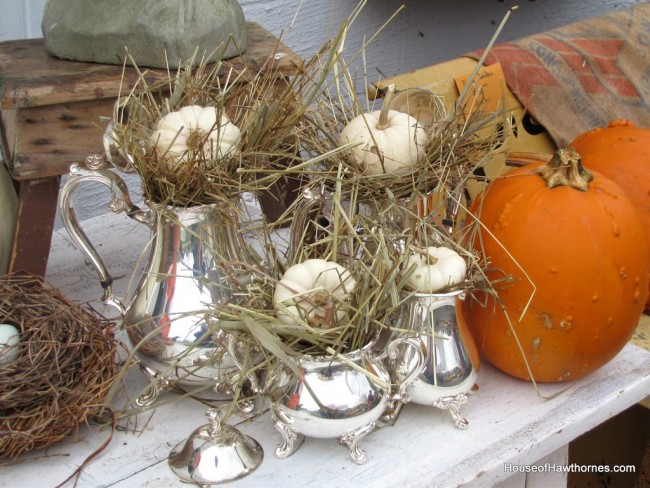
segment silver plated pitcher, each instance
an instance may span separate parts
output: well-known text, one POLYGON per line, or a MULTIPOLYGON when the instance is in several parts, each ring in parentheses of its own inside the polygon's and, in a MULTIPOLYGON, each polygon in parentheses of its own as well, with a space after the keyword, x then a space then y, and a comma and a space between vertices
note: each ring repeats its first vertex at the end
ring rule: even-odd
POLYGON ((403 305, 397 328, 404 330, 402 337, 417 341, 425 360, 420 366, 415 365, 421 360, 419 354, 414 354, 414 347, 404 347, 388 361, 388 368, 394 381, 406 383, 403 396, 395 398, 395 402, 386 417, 395 419, 403 405, 409 402, 432 406, 449 411, 457 428, 467 428, 468 422, 461 413, 460 407, 468 401, 468 395, 477 390, 476 382, 479 366, 478 351, 466 325, 456 312, 457 300, 464 298, 464 291, 460 291, 441 294, 414 293, 408 297, 403 305), (413 380, 406 378, 412 375, 414 369, 418 371, 413 380))
POLYGON ((238 377, 237 359, 233 356, 234 343, 231 336, 222 330, 211 330, 206 321, 206 314, 210 305, 226 303, 237 299, 238 294, 245 294, 251 271, 232 263, 255 263, 259 257, 244 240, 238 218, 232 208, 215 204, 178 208, 149 203, 147 208, 141 209, 132 203, 127 187, 122 178, 99 164, 88 167, 75 164, 70 167, 69 177, 60 193, 59 210, 63 224, 76 244, 95 267, 104 290, 102 301, 117 308, 121 315, 130 341, 143 372, 150 377, 150 388, 135 401, 142 406, 152 404, 162 391, 179 387, 196 391, 220 387, 224 393, 233 393, 228 389, 238 377), (80 226, 72 206, 72 198, 81 185, 88 182, 105 184, 113 192, 110 210, 114 213, 124 212, 131 218, 149 227, 151 232, 148 260, 141 278, 128 303, 124 303, 114 295, 112 287, 113 279, 102 259, 80 226))

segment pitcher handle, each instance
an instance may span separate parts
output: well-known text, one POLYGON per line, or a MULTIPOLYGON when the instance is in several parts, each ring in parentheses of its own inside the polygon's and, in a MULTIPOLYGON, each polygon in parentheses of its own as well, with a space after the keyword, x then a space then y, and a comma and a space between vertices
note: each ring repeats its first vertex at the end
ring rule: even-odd
POLYGON ((294 263, 301 251, 301 244, 311 236, 304 235, 310 231, 313 225, 312 220, 317 216, 318 212, 324 208, 331 199, 331 195, 325 189, 316 190, 309 188, 302 190, 302 198, 292 217, 290 232, 289 245, 287 253, 287 263, 294 263))
MULTIPOLYGON (((386 350, 389 360, 395 360, 399 358, 401 346, 413 349, 415 356, 415 361, 413 365, 400 382, 396 384, 396 391, 391 392, 390 402, 382 417, 383 420, 391 424, 395 422, 401 410, 402 406, 410 401, 410 399, 407 393, 407 389, 419 376, 425 368, 426 354, 423 343, 417 337, 409 336, 402 336, 393 340, 387 345, 386 350)), ((393 371, 391 371, 391 377, 395 376, 393 371)))
POLYGON ((125 312, 125 308, 121 301, 114 296, 112 288, 113 279, 102 259, 79 224, 72 203, 73 197, 80 186, 86 182, 95 182, 103 184, 109 188, 112 194, 112 199, 109 206, 110 211, 115 214, 123 212, 137 221, 150 225, 149 212, 142 210, 132 203, 127 186, 120 176, 105 168, 103 162, 98 162, 96 156, 89 156, 85 166, 75 163, 70 166, 69 177, 61 189, 59 196, 58 207, 62 222, 74 242, 93 265, 98 273, 101 285, 104 291, 101 299, 103 303, 116 307, 123 316, 125 312))

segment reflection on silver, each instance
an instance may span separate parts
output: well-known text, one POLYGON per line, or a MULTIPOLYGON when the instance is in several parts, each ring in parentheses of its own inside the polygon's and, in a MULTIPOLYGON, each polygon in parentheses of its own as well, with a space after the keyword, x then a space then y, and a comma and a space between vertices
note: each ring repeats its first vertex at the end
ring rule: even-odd
POLYGON ((389 405, 382 416, 382 420, 392 425, 396 422, 402 406, 410 401, 408 389, 417 379, 424 367, 427 353, 420 340, 406 335, 399 335, 387 344, 384 360, 388 361, 389 373, 393 380, 399 375, 399 381, 394 382, 389 405), (395 367, 395 363, 398 358, 404 357, 407 353, 409 358, 408 364, 402 364, 402 367, 397 375, 391 373, 390 367, 395 367))
POLYGON ((358 240, 363 234, 362 228, 357 228, 354 235, 335 229, 335 223, 343 220, 342 214, 346 213, 345 218, 348 222, 353 220, 352 214, 360 214, 369 215, 371 211, 368 206, 360 203, 353 206, 348 201, 335 201, 336 195, 331 193, 324 188, 317 189, 305 188, 300 195, 299 202, 292 216, 291 231, 287 256, 287 263, 293 264, 309 258, 318 258, 326 254, 325 247, 330 237, 337 234, 337 254, 341 265, 348 266, 348 261, 357 260, 363 253, 363 247, 358 240))
POLYGON ((414 87, 410 87, 396 93, 392 98, 390 108, 394 110, 406 113, 412 116, 428 131, 434 132, 439 125, 446 119, 447 114, 442 97, 437 95, 431 91, 426 89, 414 87))
POLYGON ((146 374, 152 378, 151 388, 137 402, 143 404, 152 404, 160 391, 176 386, 204 389, 226 378, 236 377, 237 367, 228 354, 228 337, 224 332, 207 326, 206 315, 210 305, 235 301, 246 292, 246 286, 250 280, 250 269, 235 263, 256 264, 259 257, 244 242, 237 215, 230 206, 208 205, 180 208, 150 204, 148 209, 140 209, 132 203, 125 182, 113 172, 100 168, 92 170, 72 164, 69 177, 60 193, 59 208, 63 224, 75 242, 97 270, 104 292, 102 300, 120 310, 130 340, 146 374), (88 181, 102 183, 111 189, 113 196, 110 208, 115 213, 123 212, 152 229, 148 261, 140 281, 127 306, 114 296, 112 288, 113 280, 100 256, 80 227, 71 204, 73 195, 80 185, 88 181))
POLYGON ((322 233, 327 231, 331 223, 330 214, 332 210, 332 204, 331 195, 327 192, 323 190, 319 192, 309 188, 305 188, 302 192, 299 199, 300 204, 293 213, 291 224, 291 232, 288 251, 287 252, 287 260, 290 264, 296 261, 304 243, 311 244, 320 239, 322 233))
POLYGON ((274 427, 281 433, 283 441, 276 449, 276 456, 286 458, 296 451, 306 436, 320 438, 337 438, 349 448, 351 459, 359 465, 367 460, 366 454, 360 447, 361 440, 375 428, 375 423, 382 415, 388 404, 390 396, 390 378, 383 362, 379 357, 373 356, 370 345, 360 350, 342 355, 344 359, 328 357, 316 357, 302 356, 297 360, 301 373, 297 374, 287 368, 281 372, 273 392, 272 414, 274 427), (372 378, 357 367, 373 374, 372 378))
POLYGON ((239 479, 249 474, 259 467, 263 460, 263 450, 259 443, 251 437, 244 435, 233 427, 222 423, 220 419, 218 410, 210 408, 207 412, 209 423, 195 430, 188 439, 176 445, 172 450, 168 458, 168 463, 172 471, 184 482, 193 483, 203 486, 223 483, 239 479))
POLYGON ((448 410, 451 414, 457 427, 466 429, 468 422, 460 413, 460 406, 468 401, 467 395, 476 389, 477 365, 473 365, 466 342, 472 337, 461 337, 456 317, 455 298, 464 292, 459 291, 445 294, 414 294, 408 298, 403 306, 402 313, 397 327, 406 330, 407 337, 417 341, 426 361, 419 367, 420 357, 416 347, 404 348, 389 361, 389 369, 395 381, 407 383, 406 392, 407 400, 418 404, 429 405, 448 410), (414 369, 418 369, 417 379, 410 381, 406 378, 414 369))

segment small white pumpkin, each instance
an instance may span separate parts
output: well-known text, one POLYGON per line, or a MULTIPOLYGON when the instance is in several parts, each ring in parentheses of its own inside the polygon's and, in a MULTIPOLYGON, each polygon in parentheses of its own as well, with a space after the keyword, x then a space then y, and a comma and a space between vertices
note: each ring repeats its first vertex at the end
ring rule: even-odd
POLYGON ((289 267, 275 288, 273 302, 277 318, 287 325, 295 325, 304 320, 310 325, 322 328, 328 328, 345 317, 345 311, 341 309, 341 305, 349 296, 356 286, 356 281, 348 270, 337 263, 321 259, 309 259, 301 263, 289 267))
POLYGON ((220 159, 237 154, 241 137, 241 133, 238 127, 230 121, 224 113, 219 114, 217 107, 203 107, 196 105, 191 105, 169 113, 160 119, 156 125, 156 129, 151 136, 151 140, 159 155, 165 155, 171 166, 186 161, 189 150, 202 151, 205 158, 220 159))
POLYGON ((407 277, 407 284, 415 291, 421 293, 434 293, 445 287, 462 283, 465 279, 467 267, 465 259, 452 249, 445 247, 427 247, 421 251, 412 253, 408 258, 403 269, 403 273, 409 273, 407 277))
POLYGON ((390 85, 381 110, 359 115, 350 121, 344 128, 339 137, 339 144, 344 145, 351 142, 359 142, 359 144, 351 149, 351 156, 357 163, 363 167, 367 175, 392 174, 411 174, 413 166, 417 164, 423 158, 428 137, 426 132, 414 117, 406 113, 390 110, 390 104, 395 85, 390 85))

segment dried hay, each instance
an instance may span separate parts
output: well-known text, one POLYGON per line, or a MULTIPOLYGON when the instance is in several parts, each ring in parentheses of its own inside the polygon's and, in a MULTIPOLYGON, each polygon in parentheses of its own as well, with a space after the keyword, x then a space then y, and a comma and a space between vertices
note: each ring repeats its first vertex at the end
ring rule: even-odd
POLYGON ((135 172, 141 177, 143 194, 146 199, 159 204, 183 207, 228 201, 245 192, 258 193, 272 186, 281 175, 262 175, 259 171, 272 169, 291 162, 296 157, 291 135, 295 122, 298 100, 288 84, 280 81, 281 77, 272 63, 267 67, 235 67, 223 61, 211 66, 191 59, 175 73, 170 72, 162 79, 149 83, 144 72, 128 95, 121 98, 116 105, 110 136, 121 157, 112 159, 120 162, 118 169, 135 172), (237 151, 224 156, 216 151, 206 150, 203 146, 208 134, 202 135, 205 139, 189 146, 181 162, 171 164, 167 153, 156 150, 151 138, 158 122, 163 116, 189 105, 215 108, 218 117, 224 114, 241 130, 241 140, 237 151))
POLYGON ((427 127, 428 139, 424 156, 407 176, 391 174, 369 175, 348 154, 354 143, 341 144, 338 136, 347 122, 359 114, 371 111, 361 99, 359 85, 367 86, 367 79, 357 80, 352 66, 355 59, 362 59, 367 43, 347 61, 342 54, 347 25, 343 25, 339 34, 297 76, 293 86, 317 86, 320 90, 302 94, 302 100, 308 100, 297 136, 302 159, 281 171, 302 182, 302 192, 269 232, 285 223, 292 230, 285 249, 267 245, 265 267, 251 267, 252 279, 248 303, 214 306, 215 327, 248 330, 268 353, 269 364, 278 358, 288 365, 296 354, 324 354, 328 351, 346 352, 363 346, 391 327, 405 297, 405 279, 401 270, 410 251, 427 246, 445 246, 454 249, 468 261, 468 280, 454 287, 469 290, 478 288, 492 290, 483 273, 484 264, 472 252, 461 234, 460 214, 466 205, 465 190, 468 180, 476 178, 475 170, 485 164, 501 148, 510 125, 503 109, 489 114, 481 109, 482 93, 474 91, 461 96, 451 113, 440 113, 440 118, 427 127), (344 265, 357 280, 357 286, 347 305, 347 321, 324 330, 315 328, 304 319, 292 327, 278 321, 272 306, 273 291, 286 268, 311 258, 325 259, 344 265))

